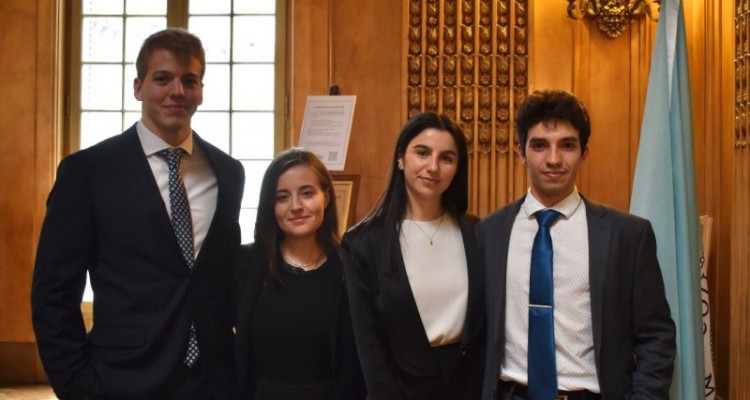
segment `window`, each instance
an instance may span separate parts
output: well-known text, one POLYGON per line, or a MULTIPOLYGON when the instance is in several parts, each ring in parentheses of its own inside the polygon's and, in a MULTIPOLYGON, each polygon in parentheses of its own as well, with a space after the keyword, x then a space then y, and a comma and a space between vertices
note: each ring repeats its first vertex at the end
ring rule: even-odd
POLYGON ((143 40, 152 33, 168 26, 182 26, 201 38, 206 52, 206 74, 204 78, 204 102, 192 119, 192 128, 203 138, 241 161, 245 167, 246 181, 240 220, 243 243, 252 241, 260 184, 263 173, 276 152, 284 147, 283 134, 284 52, 277 50, 284 42, 282 22, 284 0, 76 0, 72 8, 70 73, 71 77, 69 130, 70 135, 66 150, 70 152, 87 147, 125 130, 140 118, 140 103, 133 97, 133 80, 136 76, 135 61, 143 40))

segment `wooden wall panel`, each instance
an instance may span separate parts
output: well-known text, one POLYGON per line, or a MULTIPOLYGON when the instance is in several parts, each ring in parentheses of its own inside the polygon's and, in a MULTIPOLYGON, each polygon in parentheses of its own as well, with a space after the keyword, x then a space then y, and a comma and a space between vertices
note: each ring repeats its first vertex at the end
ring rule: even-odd
POLYGON ((630 164, 630 154, 638 150, 630 147, 631 114, 641 115, 642 111, 629 108, 631 96, 638 94, 631 93, 630 81, 634 73, 630 64, 631 50, 628 33, 638 34, 629 28, 622 36, 612 39, 596 31, 591 34, 587 52, 581 58, 581 64, 588 63, 589 76, 578 75, 576 80, 588 80, 588 93, 581 93, 590 114, 592 129, 592 134, 589 145, 591 152, 581 179, 581 190, 593 199, 627 211, 632 183, 630 177, 634 165, 630 164))
POLYGON ((579 36, 583 34, 587 40, 588 32, 580 29, 580 24, 567 18, 565 10, 566 6, 563 2, 552 3, 532 1, 529 7, 529 82, 530 90, 546 88, 555 88, 573 92, 573 81, 574 73, 579 67, 575 59, 576 53, 575 43, 580 40, 579 36))
POLYGON ((0 26, 4 27, 0 40, 0 46, 3 56, 0 60, 0 69, 4 71, 5 79, 0 81, 0 91, 3 95, 0 106, 0 132, 15 132, 15 135, 3 135, 0 141, 1 166, 0 173, 0 218, 3 222, 0 257, 0 272, 0 293, 7 294, 0 297, 0 319, 5 322, 0 325, 0 338, 9 341, 29 341, 34 337, 30 325, 30 311, 26 306, 28 296, 23 296, 23 290, 29 288, 30 274, 29 268, 8 268, 13 265, 29 266, 33 262, 34 224, 34 175, 35 169, 34 160, 35 104, 36 48, 25 45, 36 37, 36 6, 35 2, 12 1, 2 3, 0 11, 0 26))
POLYGON ((403 110, 404 99, 401 90, 405 73, 401 56, 403 49, 402 31, 404 7, 401 0, 386 0, 358 2, 355 8, 350 0, 335 0, 332 9, 332 82, 340 85, 343 94, 357 94, 357 102, 347 163, 346 172, 361 176, 357 208, 357 219, 362 218, 369 211, 385 188, 396 136, 406 119, 403 110))
MULTIPOLYGON (((714 50, 706 55, 711 62, 707 99, 713 99, 706 104, 713 115, 707 126, 711 133, 707 138, 721 136, 720 142, 711 154, 716 166, 706 177, 707 181, 718 182, 719 190, 707 190, 706 197, 712 197, 712 214, 718 215, 721 225, 715 238, 716 258, 711 261, 714 266, 709 272, 709 282, 713 298, 717 300, 712 303, 711 312, 719 323, 714 325, 714 348, 717 384, 717 393, 724 399, 728 399, 730 379, 732 375, 729 361, 734 353, 731 348, 733 334, 730 329, 730 309, 733 298, 730 285, 734 263, 730 254, 736 240, 749 240, 748 235, 743 239, 733 237, 732 223, 734 206, 732 193, 734 182, 733 176, 734 166, 734 76, 735 66, 732 61, 735 53, 734 2, 713 2, 708 9, 712 12, 709 20, 713 28, 708 30, 713 38, 714 50)), ((739 339, 743 341, 749 340, 746 336, 739 339)), ((748 320, 738 322, 748 324, 748 320)))
POLYGON ((734 19, 732 2, 692 0, 684 2, 690 73, 698 200, 701 214, 710 216, 714 219, 712 235, 711 254, 707 261, 714 358, 714 379, 710 385, 715 387, 718 398, 736 398, 730 395, 730 368, 729 363, 731 343, 729 308, 732 303, 730 284, 732 268, 730 251, 732 242, 732 200, 733 133, 734 90, 733 77, 734 39, 734 19))
POLYGON ((326 95, 330 84, 329 77, 329 13, 329 0, 289 0, 287 24, 288 28, 287 61, 289 68, 287 72, 288 87, 287 102, 289 108, 287 118, 287 147, 299 145, 299 136, 304 114, 307 95, 326 95))
POLYGON ((57 158, 57 141, 60 115, 59 74, 62 63, 59 57, 61 50, 59 30, 61 26, 59 2, 44 1, 6 0, 0 3, 0 26, 4 27, 0 39, 0 67, 5 77, 0 83, 0 145, 0 258, 0 362, 0 382, 29 383, 43 380, 44 376, 39 364, 31 321, 29 299, 35 249, 44 210, 44 201, 50 188, 57 158))
POLYGON ((292 0, 291 10, 293 38, 291 60, 292 82, 300 82, 291 85, 292 122, 294 143, 298 143, 299 131, 303 119, 305 99, 309 95, 325 94, 329 84, 340 85, 342 95, 356 95, 357 99, 345 173, 360 175, 360 183, 357 208, 357 219, 362 219, 384 191, 396 136, 405 120, 402 91, 404 69, 402 63, 402 30, 404 6, 401 0, 366 1, 353 3, 348 0, 292 0), (321 63, 320 56, 330 50, 330 63, 321 63), (324 34, 319 26, 329 26, 330 31, 324 34))
POLYGON ((730 306, 729 361, 730 399, 743 399, 750 398, 750 387, 747 383, 747 377, 750 372, 750 365, 747 361, 750 357, 750 307, 750 121, 750 0, 737 0, 735 12, 735 71, 734 88, 735 92, 734 111, 735 125, 733 131, 734 162, 733 175, 733 193, 731 197, 733 202, 732 218, 730 292, 731 299, 730 306))

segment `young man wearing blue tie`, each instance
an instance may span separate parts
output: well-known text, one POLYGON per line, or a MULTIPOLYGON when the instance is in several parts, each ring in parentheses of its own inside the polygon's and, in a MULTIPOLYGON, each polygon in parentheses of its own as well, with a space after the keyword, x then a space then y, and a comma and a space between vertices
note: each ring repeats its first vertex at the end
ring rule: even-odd
POLYGON ((647 220, 595 203, 579 193, 575 185, 578 170, 589 155, 590 123, 586 109, 578 99, 565 91, 537 91, 528 96, 517 112, 515 126, 519 144, 516 150, 528 170, 529 188, 526 196, 486 217, 476 226, 477 241, 485 268, 488 337, 483 399, 528 399, 537 400, 570 399, 668 399, 675 354, 675 327, 671 318, 657 257, 654 233, 647 220))

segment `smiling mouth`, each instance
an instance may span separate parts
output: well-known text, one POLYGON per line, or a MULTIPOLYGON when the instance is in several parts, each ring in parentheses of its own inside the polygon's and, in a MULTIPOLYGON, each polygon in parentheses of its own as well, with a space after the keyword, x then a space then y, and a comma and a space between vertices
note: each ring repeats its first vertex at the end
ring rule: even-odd
POLYGON ((546 176, 554 179, 559 178, 565 175, 565 172, 561 171, 548 171, 543 173, 546 176))
POLYGON ((439 181, 438 180, 426 177, 419 177, 419 179, 428 184, 434 185, 439 183, 439 181))

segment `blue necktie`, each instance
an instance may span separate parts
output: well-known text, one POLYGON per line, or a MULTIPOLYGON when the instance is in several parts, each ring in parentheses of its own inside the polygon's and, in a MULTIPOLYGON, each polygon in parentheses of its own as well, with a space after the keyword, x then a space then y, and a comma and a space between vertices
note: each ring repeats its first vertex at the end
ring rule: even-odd
MULTIPOLYGON (((157 154, 161 157, 164 158, 168 165, 169 171, 169 193, 171 213, 171 221, 184 259, 189 269, 193 269, 194 261, 192 222, 188 200, 184 184, 180 175, 179 170, 181 159, 185 154, 184 149, 178 148, 173 150, 169 149, 162 150, 157 154)), ((183 361, 186 366, 191 367, 199 357, 199 352, 195 327, 193 323, 191 323, 188 342, 187 351, 183 361)))
POLYGON ((549 227, 561 214, 554 210, 548 209, 535 213, 539 228, 534 240, 531 259, 529 309, 528 356, 528 387, 530 399, 535 400, 553 400, 557 395, 557 380, 554 333, 553 296, 553 253, 552 242, 549 227))

